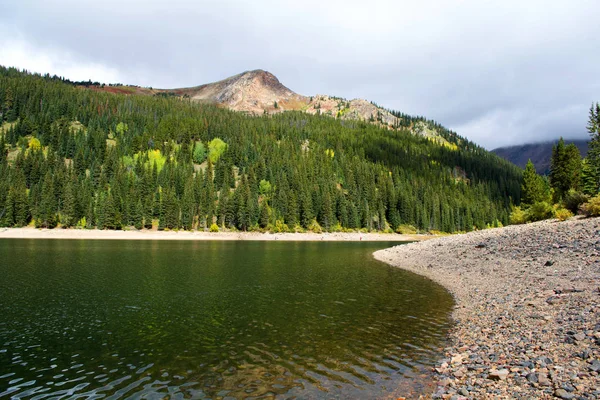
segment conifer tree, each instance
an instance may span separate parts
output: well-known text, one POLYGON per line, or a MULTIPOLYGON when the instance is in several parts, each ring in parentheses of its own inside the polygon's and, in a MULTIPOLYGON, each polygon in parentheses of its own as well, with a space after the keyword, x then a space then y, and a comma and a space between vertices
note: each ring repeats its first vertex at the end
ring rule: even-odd
POLYGON ((213 176, 213 166, 211 161, 209 161, 204 178, 204 197, 204 204, 202 208, 205 213, 205 226, 209 226, 212 224, 216 209, 215 204, 215 200, 216 196, 214 187, 213 176))
MULTIPOLYGON (((401 119, 398 130, 382 129, 374 125, 289 113, 280 113, 265 118, 238 114, 210 106, 167 98, 133 95, 126 97, 74 88, 71 83, 49 81, 45 78, 0 67, 0 108, 13 111, 14 122, 0 137, 18 157, 7 160, 6 151, 0 147, 0 209, 4 207, 11 188, 11 224, 17 224, 17 196, 26 193, 28 210, 39 220, 50 200, 43 190, 48 172, 53 179, 50 192, 54 195, 51 215, 67 214, 69 191, 76 194, 72 224, 85 215, 87 226, 105 227, 106 202, 110 192, 117 222, 114 226, 136 224, 140 198, 144 209, 143 223, 149 227, 156 215, 165 226, 166 191, 170 191, 187 227, 190 221, 203 227, 212 222, 218 206, 219 222, 251 229, 258 224, 265 226, 278 220, 309 227, 315 221, 329 220, 329 230, 338 222, 344 227, 380 229, 406 222, 424 229, 458 229, 466 225, 482 227, 508 215, 511 199, 519 204, 522 171, 431 121, 396 113, 401 119), (433 130, 454 147, 452 151, 414 135, 407 128, 417 126, 433 130), (211 161, 205 171, 193 159, 198 142, 209 143, 211 161), (187 186, 190 176, 194 176, 194 210, 190 212, 187 186), (249 189, 237 187, 235 210, 226 191, 237 186, 244 178, 249 189), (25 186, 17 190, 16 171, 25 177, 25 186), (258 192, 262 180, 272 186, 268 193, 258 192), (84 127, 73 130, 75 116, 84 127), (74 188, 67 189, 65 182, 72 179, 74 188), (449 182, 448 170, 453 171, 454 182, 449 182), (39 97, 42 92, 44 106, 40 107, 39 97), (108 141, 108 132, 117 132, 108 141), (67 165, 73 165, 73 177, 67 165)), ((588 170, 585 174, 588 187, 591 176, 598 181, 588 170)), ((592 113, 595 119, 598 113, 594 107, 592 113)))
POLYGON ((7 161, 8 149, 7 151, 6 145, 5 134, 0 134, 0 165, 5 165, 7 161))
POLYGON ((104 203, 102 207, 103 211, 103 229, 111 229, 113 230, 121 228, 120 216, 117 211, 115 205, 115 201, 113 196, 111 192, 109 192, 104 203))
POLYGON ((61 221, 62 225, 66 228, 72 227, 76 222, 76 203, 75 190, 73 181, 70 179, 66 182, 64 191, 63 198, 61 214, 61 221))
POLYGON ((14 208, 14 190, 10 189, 9 190, 5 200, 2 211, 0 211, 0 220, 1 226, 6 227, 12 227, 15 223, 14 208))
POLYGON ((269 209, 268 204, 266 200, 263 200, 260 204, 260 208, 259 212, 260 212, 259 224, 260 228, 264 229, 268 226, 269 222, 269 209))
POLYGON ((163 228, 172 230, 179 228, 179 217, 180 211, 172 188, 168 188, 164 191, 163 204, 163 212, 161 216, 161 221, 163 228))
POLYGON ((582 160, 581 181, 581 188, 583 193, 589 196, 595 196, 598 192, 598 184, 599 179, 596 173, 596 169, 592 167, 587 158, 582 160))
POLYGON ((141 230, 144 226, 144 208, 141 199, 139 199, 136 204, 135 211, 135 213, 132 219, 133 219, 133 225, 136 229, 141 230))
POLYGON ((185 187, 181 204, 181 224, 184 230, 192 230, 194 221, 195 211, 194 196, 194 192, 193 179, 189 178, 187 181, 185 187))
POLYGON ((154 196, 155 195, 151 194, 145 199, 144 204, 143 214, 144 224, 144 228, 147 229, 152 229, 153 225, 153 216, 154 218, 153 210, 154 196))
POLYGON ((596 103, 591 105, 587 129, 590 135, 590 141, 588 145, 587 161, 589 169, 586 178, 589 184, 592 179, 595 179, 595 189, 592 187, 588 187, 589 191, 597 193, 600 189, 600 103, 596 103))
POLYGON ((298 216, 299 212, 295 192, 290 192, 288 196, 288 201, 286 213, 284 217, 286 224, 291 228, 298 224, 298 216))
POLYGON ((314 218, 315 218, 313 210, 312 197, 308 191, 303 191, 302 194, 300 207, 301 221, 300 221, 303 228, 308 228, 311 224, 314 218))
POLYGON ((85 214, 86 222, 86 228, 90 229, 96 226, 97 226, 96 216, 93 197, 90 197, 87 205, 85 214))
POLYGON ((335 220, 331 196, 328 190, 326 190, 323 199, 320 224, 322 225, 325 230, 329 231, 331 227, 335 224, 335 220))
POLYGON ((565 145, 562 136, 557 145, 553 146, 550 170, 550 183, 554 193, 555 202, 559 202, 570 189, 578 189, 581 172, 581 157, 577 148, 574 144, 565 145))
POLYGON ((53 178, 50 172, 47 172, 44 178, 42 186, 40 205, 38 209, 38 215, 36 219, 36 227, 47 228, 54 228, 56 225, 56 211, 57 213, 56 199, 54 191, 54 183, 53 178))
POLYGON ((549 194, 546 188, 542 177, 537 174, 533 163, 529 160, 524 171, 523 176, 521 203, 525 206, 530 206, 535 203, 549 200, 549 194))

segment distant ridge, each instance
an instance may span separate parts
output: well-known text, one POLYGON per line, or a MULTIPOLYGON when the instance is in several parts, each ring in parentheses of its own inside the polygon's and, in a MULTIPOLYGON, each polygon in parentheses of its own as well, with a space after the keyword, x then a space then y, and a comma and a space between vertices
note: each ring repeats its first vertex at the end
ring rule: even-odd
MULTIPOLYGON (((550 169, 550 163, 552 152, 552 147, 559 141, 558 140, 539 143, 535 143, 503 147, 492 150, 492 152, 522 168, 525 167, 529 159, 533 162, 538 173, 543 174, 548 174, 550 169)), ((577 146, 582 157, 587 156, 588 146, 588 140, 565 140, 565 144, 573 143, 577 146)))

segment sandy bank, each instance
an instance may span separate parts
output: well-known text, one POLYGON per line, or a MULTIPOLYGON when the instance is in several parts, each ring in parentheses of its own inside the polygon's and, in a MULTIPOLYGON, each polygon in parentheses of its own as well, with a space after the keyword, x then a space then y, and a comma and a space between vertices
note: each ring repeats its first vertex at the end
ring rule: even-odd
POLYGON ((379 251, 374 254, 377 259, 423 275, 447 287, 454 294, 457 304, 453 316, 457 323, 450 333, 450 346, 437 369, 438 389, 433 398, 473 399, 496 398, 532 398, 595 399, 600 397, 600 218, 590 219, 575 219, 565 222, 547 221, 440 238, 379 251))
POLYGON ((0 239, 10 238, 31 239, 69 239, 132 240, 219 240, 284 241, 418 241, 432 238, 432 235, 408 235, 373 233, 278 233, 274 234, 268 233, 244 232, 219 232, 215 233, 194 231, 153 231, 149 230, 133 231, 91 230, 69 229, 46 229, 24 228, 0 228, 0 239))

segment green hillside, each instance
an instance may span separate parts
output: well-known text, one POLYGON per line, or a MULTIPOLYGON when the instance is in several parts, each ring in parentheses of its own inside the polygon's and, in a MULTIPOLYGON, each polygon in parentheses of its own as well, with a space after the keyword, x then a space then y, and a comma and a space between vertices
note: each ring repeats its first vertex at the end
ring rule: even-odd
POLYGON ((164 229, 208 229, 214 222, 220 229, 257 230, 338 230, 342 229, 403 230, 408 224, 420 230, 465 231, 507 222, 511 203, 519 204, 521 169, 431 121, 395 113, 406 122, 397 130, 388 130, 369 123, 294 112, 260 116, 251 116, 170 96, 130 95, 95 91, 55 77, 34 75, 11 68, 0 67, 1 144, 0 159, 0 225, 23 226, 32 223, 39 227, 77 226, 119 229, 129 226, 164 229), (444 141, 412 133, 417 123, 420 130, 437 131, 444 141))

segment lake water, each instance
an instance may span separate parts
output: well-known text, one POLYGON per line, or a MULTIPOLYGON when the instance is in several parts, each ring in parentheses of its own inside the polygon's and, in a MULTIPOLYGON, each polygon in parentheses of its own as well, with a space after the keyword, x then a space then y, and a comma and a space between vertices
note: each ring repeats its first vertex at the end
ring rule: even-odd
POLYGON ((443 288, 426 279, 373 260, 371 252, 395 243, 94 241, 58 240, 0 240, 0 398, 201 398, 315 398, 389 398, 402 395, 416 395, 430 384, 428 371, 439 357, 449 323, 453 299, 443 288))

